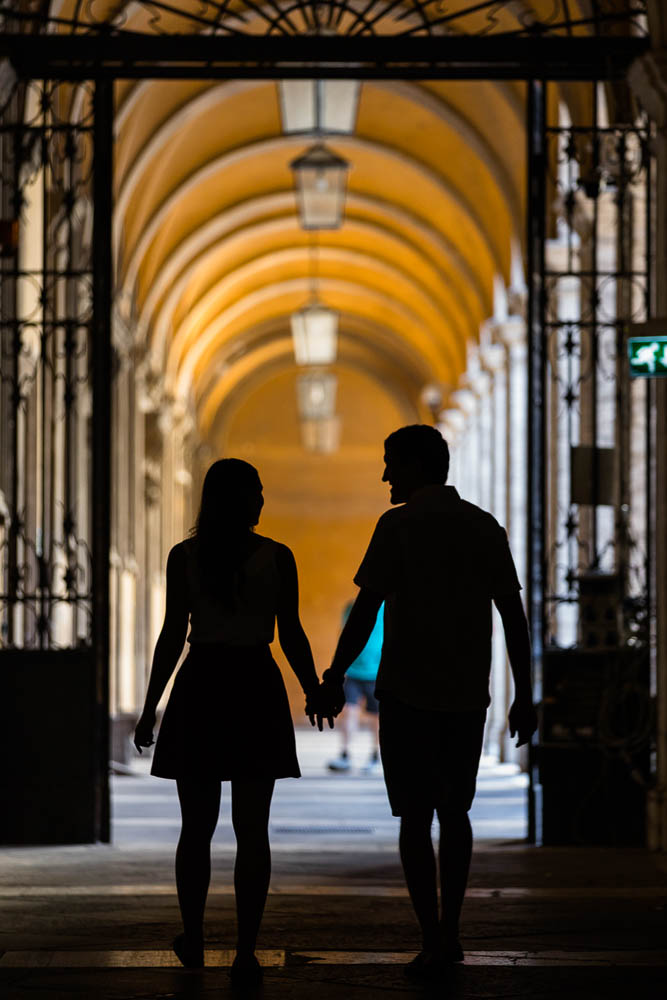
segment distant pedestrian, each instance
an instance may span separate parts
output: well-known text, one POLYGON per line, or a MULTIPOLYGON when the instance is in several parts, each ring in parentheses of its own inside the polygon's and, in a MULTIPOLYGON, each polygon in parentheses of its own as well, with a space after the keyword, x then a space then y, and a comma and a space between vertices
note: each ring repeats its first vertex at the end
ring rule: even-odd
MULTIPOLYGON (((370 754, 359 770, 365 774, 373 774, 381 770, 379 755, 379 704, 375 695, 375 684, 381 656, 384 630, 384 611, 381 607, 369 639, 362 651, 346 672, 344 683, 345 707, 340 718, 341 742, 341 750, 338 757, 328 763, 328 768, 335 772, 349 772, 352 767, 351 753, 360 724, 362 711, 366 713, 370 723, 372 744, 370 754)), ((345 607, 343 614, 344 625, 355 602, 350 601, 345 607)))
POLYGON ((235 984, 256 985, 263 976, 254 950, 270 881, 271 860, 268 833, 269 811, 276 777, 300 777, 290 710, 282 677, 269 649, 277 620, 280 644, 307 698, 306 712, 322 729, 322 716, 317 713, 318 683, 309 644, 299 619, 297 572, 293 555, 287 546, 253 532, 263 506, 262 485, 255 467, 231 457, 213 463, 205 478, 199 515, 192 536, 173 547, 168 556, 165 620, 156 647, 143 713, 137 725, 134 739, 137 750, 152 745, 157 706, 182 652, 189 621, 189 652, 175 679, 156 744, 151 774, 176 780, 182 815, 182 828, 176 854, 176 881, 184 931, 172 943, 179 960, 190 969, 204 966, 204 913, 210 878, 210 844, 218 821, 222 780, 231 780, 232 821, 237 843, 234 878, 238 924, 237 950, 230 976, 235 984))
POLYGON ((504 530, 491 515, 460 498, 455 488, 446 485, 449 463, 448 446, 436 428, 416 424, 394 432, 386 439, 383 481, 390 483, 390 501, 396 507, 381 516, 355 579, 360 591, 340 638, 330 669, 325 671, 323 687, 332 712, 344 703, 342 678, 366 644, 384 599, 384 642, 376 686, 380 707, 380 744, 385 779, 393 814, 401 817, 399 849, 408 889, 422 932, 423 949, 405 971, 413 979, 438 977, 449 964, 464 960, 459 938, 459 920, 472 853, 472 833, 468 814, 474 795, 489 695, 493 601, 501 615, 515 687, 515 700, 509 712, 509 732, 518 734, 517 746, 527 743, 538 725, 531 694, 529 637, 518 580, 504 530), (441 899, 439 912, 435 855, 430 834, 435 811, 441 830, 439 850, 441 899))

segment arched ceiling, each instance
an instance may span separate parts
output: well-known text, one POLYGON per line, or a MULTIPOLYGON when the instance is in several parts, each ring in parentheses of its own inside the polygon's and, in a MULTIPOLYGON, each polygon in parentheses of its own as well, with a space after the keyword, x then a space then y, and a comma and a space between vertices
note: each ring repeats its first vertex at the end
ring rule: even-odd
MULTIPOLYGON (((319 232, 315 239, 299 227, 290 164, 313 140, 282 134, 276 82, 264 80, 123 80, 116 82, 115 207, 115 265, 119 307, 147 349, 152 369, 164 374, 168 391, 193 405, 204 437, 220 427, 231 400, 259 378, 293 365, 289 337, 289 316, 308 302, 314 279, 320 299, 340 314, 341 360, 360 371, 380 372, 410 409, 426 418, 419 394, 426 383, 439 383, 445 394, 456 386, 465 368, 467 345, 494 310, 494 286, 510 284, 517 267, 511 256, 523 244, 525 201, 524 84, 511 81, 364 81, 354 135, 330 137, 328 144, 351 164, 344 224, 340 230, 319 232)), ((327 7, 340 34, 480 34, 541 32, 577 35, 632 30, 615 0, 608 0, 600 24, 585 0, 523 0, 504 4, 453 0, 443 15, 441 3, 375 1, 363 16, 353 0, 333 0, 327 7)), ((280 0, 268 7, 243 0, 222 7, 188 0, 177 6, 113 0, 84 9, 73 0, 55 0, 49 8, 53 31, 94 30, 103 22, 120 32, 317 33, 307 0, 297 0, 288 18, 280 0)), ((588 89, 564 83, 560 91, 575 121, 586 105, 588 89)))
POLYGON ((148 81, 117 84, 115 184, 115 237, 117 290, 150 351, 152 367, 165 373, 170 392, 194 402, 203 434, 216 425, 229 390, 266 365, 293 364, 289 347, 289 315, 307 302, 315 280, 320 299, 340 313, 342 356, 354 364, 383 370, 419 413, 420 390, 431 381, 453 389, 465 368, 466 345, 493 310, 494 277, 510 282, 512 246, 522 241, 524 201, 523 84, 508 82, 439 82, 377 81, 363 83, 354 135, 330 137, 328 144, 351 164, 344 224, 339 230, 309 234, 299 227, 289 162, 311 144, 309 138, 282 134, 276 83, 244 80, 219 83, 148 81))

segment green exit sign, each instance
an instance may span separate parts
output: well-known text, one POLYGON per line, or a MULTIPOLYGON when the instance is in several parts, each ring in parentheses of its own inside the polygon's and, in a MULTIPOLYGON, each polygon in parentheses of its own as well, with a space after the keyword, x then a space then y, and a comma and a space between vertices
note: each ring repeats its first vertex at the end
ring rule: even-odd
POLYGON ((657 335, 655 336, 641 336, 631 337, 627 340, 630 374, 632 376, 647 377, 667 377, 667 335, 657 335))

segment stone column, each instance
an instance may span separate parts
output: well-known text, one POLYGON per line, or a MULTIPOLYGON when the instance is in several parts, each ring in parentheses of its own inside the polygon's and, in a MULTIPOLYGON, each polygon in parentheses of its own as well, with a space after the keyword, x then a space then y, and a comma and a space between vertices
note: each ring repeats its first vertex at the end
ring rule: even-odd
MULTIPOLYGON (((657 694, 657 784, 648 795, 648 844, 653 849, 667 851, 667 430, 667 379, 656 383, 656 418, 658 430, 656 444, 656 534, 655 543, 657 694)), ((667 167, 667 13, 660 2, 651 2, 649 6, 649 18, 653 42, 656 48, 635 62, 629 71, 629 82, 640 103, 656 124, 657 132, 655 149, 657 157, 656 188, 655 300, 653 307, 655 316, 667 317, 667 167)))
MULTIPOLYGON (((468 403, 470 432, 469 447, 469 455, 470 495, 466 498, 489 511, 491 503, 492 464, 491 419, 491 399, 492 379, 488 372, 483 369, 479 345, 469 345, 466 371, 461 380, 461 385, 473 395, 474 407, 468 403)), ((454 395, 460 401, 459 392, 454 395)))
MULTIPOLYGON (((480 362, 488 380, 486 393, 480 404, 487 417, 486 433, 488 460, 488 489, 482 505, 494 515, 501 525, 506 526, 506 511, 505 502, 507 487, 508 449, 507 420, 507 377, 506 354, 504 347, 493 340, 496 323, 487 325, 484 334, 485 343, 480 347, 480 362)), ((506 754, 506 739, 507 717, 511 687, 504 633, 500 617, 494 605, 493 612, 492 665, 491 682, 492 703, 490 709, 488 747, 502 763, 512 758, 506 754)))
POLYGON ((136 649, 135 645, 137 568, 134 549, 134 513, 132 499, 133 464, 136 460, 135 449, 135 423, 132 405, 135 357, 132 328, 116 306, 113 313, 112 431, 112 460, 111 464, 112 486, 111 511, 110 594, 110 696, 112 759, 123 763, 127 760, 130 734, 137 714, 136 695, 136 649))
POLYGON ((465 387, 455 391, 450 398, 450 402, 463 417, 463 421, 456 443, 456 478, 450 477, 453 484, 463 498, 471 502, 477 502, 477 490, 476 465, 478 461, 477 401, 473 392, 465 387))

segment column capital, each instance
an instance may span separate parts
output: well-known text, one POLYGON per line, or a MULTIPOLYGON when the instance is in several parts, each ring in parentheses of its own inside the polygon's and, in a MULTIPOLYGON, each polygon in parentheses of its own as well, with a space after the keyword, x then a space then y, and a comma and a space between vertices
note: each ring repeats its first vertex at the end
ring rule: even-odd
POLYGON ((487 395, 492 386, 492 377, 488 370, 482 367, 480 362, 480 367, 478 371, 474 372, 466 373, 462 376, 461 383, 462 387, 469 390, 479 399, 487 395))
POLYGON ((436 425, 437 428, 450 445, 455 445, 465 430, 466 424, 466 417, 462 409, 452 407, 442 411, 439 415, 436 425))
POLYGON ((526 342, 526 323, 524 318, 519 315, 513 315, 502 321, 494 323, 492 330, 493 343, 496 345, 501 345, 505 347, 511 347, 522 344, 526 342))
POLYGON ((163 436, 177 434, 180 438, 184 438, 196 430, 196 419, 186 401, 163 390, 157 412, 158 424, 163 436))
POLYGON ((643 108, 654 121, 660 130, 667 130, 667 48, 651 49, 632 63, 628 72, 628 80, 631 88, 643 108))
POLYGON ((134 363, 136 355, 134 334, 131 326, 121 308, 117 298, 113 303, 112 318, 112 345, 121 368, 126 368, 134 363))
POLYGON ((4 58, 0 60, 0 102, 3 107, 7 104, 13 95, 16 89, 18 81, 18 77, 9 58, 4 58))
POLYGON ((494 341, 490 343, 482 346, 480 350, 480 358, 483 370, 493 376, 504 367, 506 360, 506 353, 502 344, 494 341))
POLYGON ((449 402, 463 413, 466 418, 470 416, 477 410, 478 398, 472 389, 463 387, 454 391, 451 395, 449 402))
POLYGON ((512 287, 508 289, 508 307, 509 315, 506 321, 523 320, 525 321, 527 316, 528 295, 526 287, 512 287))

